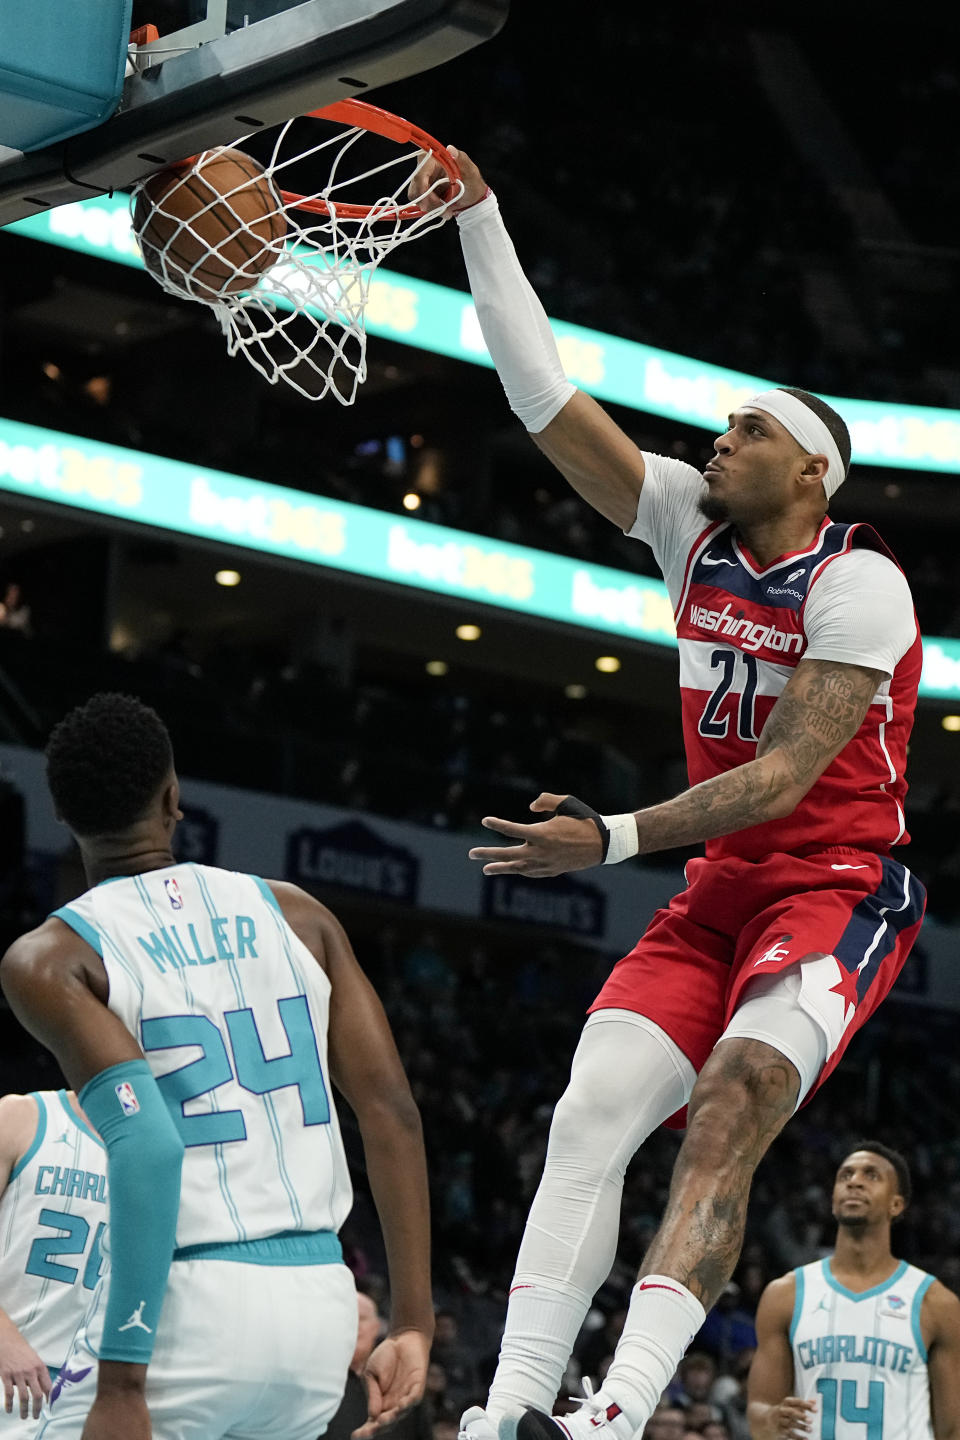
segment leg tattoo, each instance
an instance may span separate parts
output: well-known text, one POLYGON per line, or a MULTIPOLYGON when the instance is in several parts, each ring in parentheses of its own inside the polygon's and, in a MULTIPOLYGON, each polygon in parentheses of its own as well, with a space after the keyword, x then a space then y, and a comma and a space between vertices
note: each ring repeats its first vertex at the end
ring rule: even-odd
POLYGON ((642 1273, 670 1274, 685 1284, 708 1310, 732 1275, 742 1247, 748 1199, 753 1175, 764 1154, 793 1112, 800 1084, 795 1066, 773 1047, 756 1040, 733 1038, 719 1042, 703 1071, 691 1097, 687 1133, 675 1164, 666 1213, 642 1265, 642 1273))

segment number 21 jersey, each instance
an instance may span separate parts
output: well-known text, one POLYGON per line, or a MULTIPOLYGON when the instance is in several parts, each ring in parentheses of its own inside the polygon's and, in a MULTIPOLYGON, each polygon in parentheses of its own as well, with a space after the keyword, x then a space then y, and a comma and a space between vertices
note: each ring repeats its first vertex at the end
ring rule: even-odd
MULTIPOLYGON (((690 784, 694 785, 755 759, 764 725, 799 661, 806 658, 853 664, 884 672, 859 731, 842 749, 790 815, 707 841, 706 856, 758 859, 777 852, 809 854, 831 848, 884 852, 907 839, 903 810, 907 743, 912 725, 922 660, 920 638, 907 581, 881 539, 869 526, 837 524, 825 517, 808 549, 783 555, 766 567, 759 566, 728 521, 709 522, 698 508, 707 488, 702 476, 687 463, 644 453, 646 474, 631 535, 649 543, 663 573, 674 610, 679 650, 684 740, 690 784)), ((829 742, 832 704, 842 710, 844 696, 826 693, 818 697, 819 717, 829 742)))

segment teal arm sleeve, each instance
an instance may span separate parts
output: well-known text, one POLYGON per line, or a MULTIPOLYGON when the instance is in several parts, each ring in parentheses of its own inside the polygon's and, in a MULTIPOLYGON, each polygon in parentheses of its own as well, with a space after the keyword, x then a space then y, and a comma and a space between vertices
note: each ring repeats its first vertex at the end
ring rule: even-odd
POLYGON ((146 1060, 134 1060, 111 1066, 94 1077, 79 1094, 81 1105, 105 1144, 108 1158, 110 1267, 104 1329, 98 1358, 146 1365, 151 1357, 174 1244, 179 1207, 183 1144, 146 1060))

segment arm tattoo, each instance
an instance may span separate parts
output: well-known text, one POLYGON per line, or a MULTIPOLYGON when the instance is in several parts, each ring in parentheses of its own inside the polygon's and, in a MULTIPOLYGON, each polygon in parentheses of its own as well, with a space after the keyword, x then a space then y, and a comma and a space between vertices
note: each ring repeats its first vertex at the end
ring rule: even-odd
POLYGON ((884 673, 880 671, 837 661, 801 661, 770 714, 758 744, 756 759, 710 779, 667 802, 639 812, 637 819, 641 853, 700 842, 754 826, 779 815, 784 796, 799 789, 805 793, 860 727, 884 673))
POLYGON ((776 748, 780 750, 795 782, 801 785, 810 785, 859 729, 882 678, 882 672, 858 666, 829 661, 811 660, 800 664, 771 712, 758 745, 758 758, 776 748))

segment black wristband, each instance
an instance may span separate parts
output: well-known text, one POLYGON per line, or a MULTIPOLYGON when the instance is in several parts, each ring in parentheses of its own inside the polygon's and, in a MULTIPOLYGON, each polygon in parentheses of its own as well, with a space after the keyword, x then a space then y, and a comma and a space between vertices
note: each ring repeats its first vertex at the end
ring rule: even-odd
POLYGON ((602 848, 601 864, 605 861, 607 856, 610 838, 610 832, 600 813, 590 806, 576 797, 569 794, 556 808, 553 815, 581 819, 592 820, 596 825, 601 838, 602 848))

